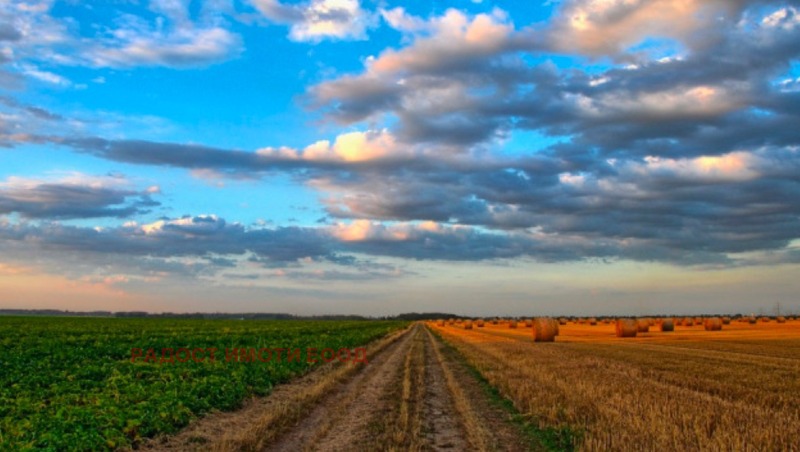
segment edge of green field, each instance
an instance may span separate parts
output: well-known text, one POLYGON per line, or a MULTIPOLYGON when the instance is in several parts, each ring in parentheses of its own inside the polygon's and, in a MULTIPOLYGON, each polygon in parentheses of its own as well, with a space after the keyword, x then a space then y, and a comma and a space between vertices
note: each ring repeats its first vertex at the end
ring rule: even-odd
POLYGON ((229 411, 238 408, 247 397, 269 394, 274 385, 287 382, 315 368, 323 362, 307 363, 306 348, 354 349, 408 325, 408 321, 361 320, 242 320, 84 318, 0 316, 0 449, 99 450, 135 446, 147 438, 176 432, 194 420, 213 410, 229 411), (217 361, 171 363, 131 362, 131 348, 179 348, 212 347, 219 349, 217 361), (224 350, 228 347, 301 348, 303 359, 290 362, 226 362, 224 350))

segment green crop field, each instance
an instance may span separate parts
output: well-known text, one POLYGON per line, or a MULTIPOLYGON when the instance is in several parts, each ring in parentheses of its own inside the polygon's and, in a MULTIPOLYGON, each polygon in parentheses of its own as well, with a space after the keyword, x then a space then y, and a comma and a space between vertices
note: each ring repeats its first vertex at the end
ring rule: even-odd
POLYGON ((111 449, 135 444, 160 433, 174 432, 195 418, 213 409, 228 410, 236 408, 248 395, 266 395, 275 384, 284 382, 318 364, 306 362, 306 348, 353 349, 404 326, 406 322, 383 321, 263 321, 144 319, 0 317, 0 449, 42 448, 55 450, 72 449, 111 449), (159 359, 164 348, 180 349, 217 348, 216 360, 161 362, 140 358, 131 363, 131 349, 155 349, 159 359), (302 360, 272 359, 268 362, 226 361, 225 348, 302 348, 302 360))

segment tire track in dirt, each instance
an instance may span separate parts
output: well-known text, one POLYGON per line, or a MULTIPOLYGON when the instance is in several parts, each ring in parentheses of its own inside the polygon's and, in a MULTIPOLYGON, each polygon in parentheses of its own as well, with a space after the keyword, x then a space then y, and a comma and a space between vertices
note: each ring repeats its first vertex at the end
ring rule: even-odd
POLYGON ((413 339, 421 332, 418 324, 404 337, 384 353, 370 361, 368 367, 319 404, 299 423, 290 431, 263 450, 278 452, 294 452, 302 450, 328 451, 359 450, 358 442, 366 437, 359 432, 369 431, 370 423, 377 419, 390 409, 387 405, 387 393, 391 387, 388 383, 396 380, 403 368, 403 364, 412 347, 413 339))
POLYGON ((447 382, 442 365, 436 358, 435 344, 430 334, 426 329, 425 356, 426 384, 424 418, 424 430, 427 442, 431 450, 469 450, 467 437, 463 424, 450 414, 456 411, 455 404, 447 386, 447 382))
POLYGON ((492 404, 477 381, 456 358, 454 350, 446 348, 427 328, 418 323, 396 346, 370 363, 369 368, 322 402, 288 433, 264 450, 280 452, 304 450, 327 451, 407 450, 458 451, 465 450, 486 451, 491 450, 514 451, 529 450, 515 429, 507 423, 507 414, 492 404))
POLYGON ((528 446, 508 421, 508 414, 490 401, 484 389, 467 368, 455 349, 448 347, 420 322, 402 332, 393 334, 373 345, 368 364, 334 369, 322 368, 295 382, 277 388, 271 395, 236 413, 219 413, 216 418, 202 419, 180 434, 149 445, 150 450, 285 451, 450 451, 529 450, 528 446))
POLYGON ((453 449, 458 450, 503 451, 513 452, 531 450, 532 446, 521 437, 518 430, 510 425, 508 414, 490 401, 483 388, 460 360, 460 355, 452 348, 446 348, 441 340, 433 335, 427 327, 425 331, 429 339, 429 343, 445 378, 449 393, 459 417, 461 427, 466 433, 465 440, 469 447, 453 449))

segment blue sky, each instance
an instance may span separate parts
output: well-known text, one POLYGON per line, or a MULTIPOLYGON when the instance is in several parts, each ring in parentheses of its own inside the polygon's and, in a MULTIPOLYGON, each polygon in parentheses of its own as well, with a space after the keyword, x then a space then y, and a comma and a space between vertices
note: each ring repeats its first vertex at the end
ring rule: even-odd
POLYGON ((450 311, 469 315, 619 314, 772 312, 777 304, 798 311, 800 233, 800 9, 788 1, 573 0, 540 2, 454 2, 415 3, 344 0, 277 1, 273 0, 11 1, 0 4, 0 307, 174 311, 272 311, 380 315, 411 311, 450 311))

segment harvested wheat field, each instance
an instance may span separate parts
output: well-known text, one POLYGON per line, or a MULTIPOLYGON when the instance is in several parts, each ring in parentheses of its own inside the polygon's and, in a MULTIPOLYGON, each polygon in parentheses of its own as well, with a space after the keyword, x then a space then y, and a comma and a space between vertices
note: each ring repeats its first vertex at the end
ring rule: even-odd
POLYGON ((708 332, 702 323, 684 327, 675 322, 674 331, 662 332, 657 327, 630 337, 616 337, 614 325, 562 324, 555 343, 537 343, 529 329, 511 330, 490 325, 481 330, 466 331, 427 325, 456 349, 525 416, 539 428, 559 432, 565 443, 579 450, 799 450, 800 444, 800 322, 731 323, 719 329, 717 321, 708 332))

